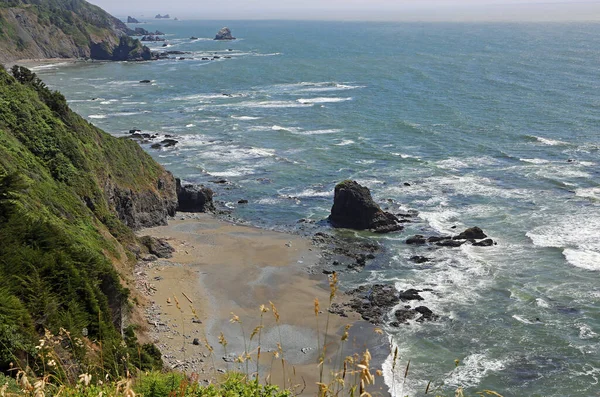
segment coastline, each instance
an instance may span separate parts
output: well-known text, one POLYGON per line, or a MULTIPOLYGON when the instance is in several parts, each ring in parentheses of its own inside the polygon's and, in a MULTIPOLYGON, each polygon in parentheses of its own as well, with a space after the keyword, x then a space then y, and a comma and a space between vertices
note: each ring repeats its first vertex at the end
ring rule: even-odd
MULTIPOLYGON (((245 365, 232 362, 247 349, 253 359, 248 363, 250 376, 256 373, 258 334, 249 340, 254 329, 261 324, 260 305, 264 304, 270 310, 263 314, 263 328, 260 335, 261 359, 258 369, 263 382, 269 374, 271 382, 284 386, 281 359, 272 360, 278 343, 281 343, 286 366, 286 385, 293 384, 298 386, 297 392, 303 395, 316 395, 319 377, 317 340, 323 341, 327 317, 329 324, 325 375, 339 365, 340 358, 381 346, 385 338, 375 332, 375 327, 361 319, 357 313, 348 313, 348 318, 326 313, 330 291, 326 275, 310 276, 305 269, 319 261, 322 252, 307 239, 299 236, 233 224, 206 214, 194 214, 190 217, 178 216, 166 226, 144 229, 138 232, 139 236, 147 235, 167 240, 175 250, 172 258, 139 263, 135 272, 137 289, 146 296, 145 311, 147 326, 143 331, 161 350, 166 367, 198 375, 201 381, 212 382, 228 369, 246 372, 245 365), (340 354, 340 340, 346 325, 351 325, 348 341, 340 354), (319 332, 314 311, 314 298, 320 301, 319 332), (270 302, 274 304, 280 316, 279 323, 275 322, 270 302), (219 343, 219 336, 222 332, 227 340, 226 350, 219 343), (240 323, 231 323, 232 313, 239 316, 240 323), (206 341, 212 346, 214 353, 210 354, 206 341)), ((378 395, 387 394, 381 378, 374 389, 378 395)), ((336 303, 345 298, 339 292, 336 303)))
POLYGON ((41 58, 39 59, 22 59, 11 61, 4 65, 8 69, 15 65, 23 66, 29 69, 44 67, 55 65, 60 65, 60 66, 76 64, 77 63, 87 62, 86 60, 78 58, 41 58))

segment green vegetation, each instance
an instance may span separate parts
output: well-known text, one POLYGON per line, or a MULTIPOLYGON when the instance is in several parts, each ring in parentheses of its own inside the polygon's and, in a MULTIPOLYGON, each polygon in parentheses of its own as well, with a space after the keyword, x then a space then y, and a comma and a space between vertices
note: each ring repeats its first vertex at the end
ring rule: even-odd
MULTIPOLYGON (((125 272, 130 268, 122 244, 136 243, 134 233, 121 222, 107 197, 111 188, 139 192, 156 192, 157 180, 165 174, 164 169, 154 161, 135 142, 115 138, 93 126, 71 111, 62 95, 47 88, 35 74, 24 68, 14 67, 12 77, 0 67, 0 242, 0 370, 6 370, 11 362, 18 366, 26 362, 39 373, 42 363, 33 359, 38 338, 48 330, 57 335, 62 328, 73 337, 83 338, 90 344, 101 346, 103 353, 101 368, 115 374, 122 373, 128 368, 123 359, 128 355, 144 358, 135 363, 145 369, 161 367, 160 356, 152 346, 139 347, 131 329, 123 340, 119 330, 128 309, 129 291, 123 287, 117 268, 125 272)), ((82 368, 99 364, 93 361, 78 361, 82 368)))

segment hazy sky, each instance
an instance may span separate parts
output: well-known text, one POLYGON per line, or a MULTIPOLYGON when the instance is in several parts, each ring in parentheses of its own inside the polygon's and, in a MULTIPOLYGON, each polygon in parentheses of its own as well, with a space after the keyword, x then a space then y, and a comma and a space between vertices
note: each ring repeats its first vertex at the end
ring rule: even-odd
POLYGON ((157 13, 168 13, 181 19, 310 19, 337 20, 428 20, 433 21, 448 20, 452 21, 489 20, 541 21, 562 20, 600 20, 600 0, 367 0, 230 0, 218 1, 176 0, 87 0, 118 16, 126 15, 152 17, 157 13))

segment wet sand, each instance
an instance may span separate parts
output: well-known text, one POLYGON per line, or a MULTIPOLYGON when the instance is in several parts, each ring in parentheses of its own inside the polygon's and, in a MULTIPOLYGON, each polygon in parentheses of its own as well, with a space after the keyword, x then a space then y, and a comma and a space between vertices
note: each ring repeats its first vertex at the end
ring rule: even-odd
MULTIPOLYGON (((299 385, 297 392, 307 395, 315 395, 320 371, 317 365, 319 356, 318 341, 323 344, 326 324, 329 317, 326 366, 324 372, 326 381, 335 368, 341 368, 341 358, 356 352, 362 352, 366 346, 377 349, 387 342, 374 332, 374 327, 360 319, 356 313, 348 313, 349 318, 327 313, 330 292, 327 275, 309 276, 304 269, 319 261, 320 251, 308 240, 298 236, 228 223, 205 214, 197 214, 196 219, 172 220, 169 225, 142 230, 139 234, 166 239, 176 250, 172 258, 141 263, 136 270, 139 288, 148 295, 146 310, 148 326, 147 333, 161 350, 168 367, 199 374, 203 381, 214 381, 223 372, 234 369, 246 373, 246 363, 251 377, 257 373, 258 340, 260 336, 261 358, 258 372, 262 381, 269 375, 272 382, 283 385, 284 379, 281 358, 273 358, 280 342, 285 362, 285 385, 299 385), (340 355, 340 341, 345 325, 352 325, 344 350, 340 355), (252 361, 245 363, 233 362, 245 351, 249 351, 252 361), (319 299, 321 312, 318 317, 318 328, 314 308, 315 297, 319 299), (269 302, 273 302, 280 317, 277 323, 269 302), (227 341, 226 349, 218 342, 221 332, 227 341), (251 338, 254 329, 262 324, 263 328, 251 338), (261 316, 260 305, 270 309, 261 316), (231 322, 233 312, 241 322, 231 322), (213 355, 206 345, 206 340, 213 350, 213 355)), ((377 389, 382 386, 381 378, 377 389)))

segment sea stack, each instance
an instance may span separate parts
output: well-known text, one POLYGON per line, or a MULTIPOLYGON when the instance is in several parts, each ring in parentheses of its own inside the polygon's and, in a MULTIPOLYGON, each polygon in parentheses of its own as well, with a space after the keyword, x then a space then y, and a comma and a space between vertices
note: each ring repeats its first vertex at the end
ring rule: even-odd
POLYGON ((398 223, 398 219, 392 214, 384 211, 373 200, 369 189, 361 185, 354 181, 347 180, 336 185, 334 195, 334 202, 329 219, 332 225, 337 228, 346 228, 362 230, 368 229, 377 233, 384 233, 402 230, 403 227, 398 223))
POLYGON ((223 27, 216 35, 214 40, 235 40, 236 38, 232 36, 231 31, 228 27, 223 27))

